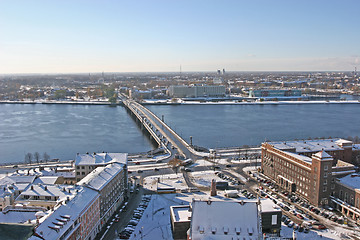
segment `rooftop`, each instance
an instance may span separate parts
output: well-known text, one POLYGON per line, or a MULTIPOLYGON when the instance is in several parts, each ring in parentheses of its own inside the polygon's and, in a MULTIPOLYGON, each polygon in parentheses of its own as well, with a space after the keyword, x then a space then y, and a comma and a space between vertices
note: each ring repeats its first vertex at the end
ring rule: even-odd
POLYGON ((190 221, 191 216, 190 207, 191 206, 187 205, 185 206, 172 206, 170 207, 174 217, 174 221, 177 222, 183 222, 190 221))
POLYGON ((350 187, 354 189, 360 189, 360 174, 350 174, 344 177, 340 178, 339 179, 340 183, 341 183, 350 187))
MULTIPOLYGON (((76 221, 79 217, 85 208, 98 196, 97 192, 91 189, 84 187, 77 186, 78 194, 72 199, 58 208, 50 215, 44 220, 41 223, 36 229, 36 233, 43 237, 45 239, 57 239, 61 236, 71 227, 78 228, 80 221, 76 221), (60 221, 63 227, 59 227, 53 223, 57 223, 60 221)), ((39 240, 38 237, 33 236, 28 239, 31 240, 39 240)))
POLYGON ((331 151, 342 150, 344 149, 338 145, 341 145, 345 141, 346 143, 350 143, 352 142, 342 139, 336 138, 337 139, 332 139, 310 140, 289 141, 281 142, 271 142, 267 143, 278 149, 285 151, 292 151, 294 150, 298 153, 315 152, 319 152, 323 150, 326 151, 331 151))
POLYGON ((127 164, 127 153, 96 153, 92 154, 77 154, 75 160, 75 165, 103 165, 107 163, 118 162, 118 163, 127 164))
POLYGON ((192 209, 191 232, 190 232, 192 239, 232 239, 233 237, 240 238, 257 238, 260 234, 258 227, 260 225, 258 215, 258 207, 256 202, 240 201, 237 202, 233 201, 198 201, 194 200, 192 203, 192 209))
POLYGON ((109 165, 101 167, 98 167, 90 173, 77 183, 78 185, 82 185, 87 186, 95 190, 100 190, 115 176, 120 172, 124 170, 123 169, 124 165, 116 162, 109 165))

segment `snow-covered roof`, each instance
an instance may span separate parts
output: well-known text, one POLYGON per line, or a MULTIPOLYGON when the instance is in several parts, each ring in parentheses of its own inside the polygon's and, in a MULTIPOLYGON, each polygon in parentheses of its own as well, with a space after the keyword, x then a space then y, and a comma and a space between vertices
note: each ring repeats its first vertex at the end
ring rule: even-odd
POLYGON ((285 151, 286 153, 287 154, 296 158, 303 161, 311 164, 312 162, 312 158, 299 154, 294 153, 285 151))
POLYGON ((270 142, 268 143, 276 148, 284 151, 289 150, 295 149, 295 151, 299 153, 312 152, 318 152, 323 150, 327 151, 331 151, 342 150, 344 149, 337 145, 338 142, 340 144, 343 139, 337 139, 339 138, 335 139, 311 140, 292 141, 278 142, 270 142))
MULTIPOLYGON (((58 208, 41 223, 36 229, 36 233, 43 237, 45 239, 58 239, 70 228, 77 228, 81 221, 75 222, 79 217, 85 208, 98 196, 97 192, 91 189, 84 187, 77 186, 76 188, 78 192, 75 197, 66 203, 62 205, 58 208), (64 224, 61 228, 57 228, 54 223, 55 222, 59 222, 60 218, 64 224), (57 232, 53 227, 58 229, 57 232)), ((28 239, 31 240, 39 240, 39 237, 33 236, 28 239)))
POLYGON ((272 200, 268 199, 262 199, 261 202, 261 212, 281 212, 281 211, 280 207, 275 204, 274 203, 272 200))
POLYGON ((92 154, 77 154, 75 160, 75 165, 101 165, 112 162, 116 162, 124 164, 127 164, 127 153, 96 153, 92 154))
POLYGON ((174 222, 183 222, 190 221, 191 213, 189 204, 185 206, 172 206, 171 205, 170 210, 172 213, 173 218, 174 222))
POLYGON ((331 155, 330 155, 324 151, 321 151, 313 155, 316 157, 323 160, 331 160, 333 159, 331 155))
POLYGON ((36 215, 35 217, 36 211, 10 211, 6 213, 0 212, 0 223, 28 223, 28 220, 32 220, 36 219, 36 215))
POLYGON ((354 189, 360 189, 360 174, 350 174, 344 177, 340 178, 339 177, 339 182, 350 187, 354 189))
POLYGON ((56 183, 59 178, 59 176, 41 176, 43 177, 38 177, 34 182, 34 184, 56 184, 56 183))
POLYGON ((7 176, 1 179, 0 181, 0 185, 6 185, 18 183, 31 183, 35 180, 35 176, 24 176, 10 175, 12 176, 7 176))
POLYGON ((260 235, 258 227, 260 224, 258 216, 258 208, 256 202, 241 201, 237 202, 233 201, 197 201, 195 199, 192 203, 192 216, 190 232, 191 237, 193 240, 202 239, 231 239, 256 238, 260 235))
POLYGON ((23 196, 26 195, 31 197, 32 196, 43 196, 58 197, 57 201, 58 199, 59 201, 67 199, 66 198, 66 197, 71 196, 75 194, 74 188, 73 186, 65 185, 56 185, 36 184, 30 184, 27 189, 21 193, 17 200, 24 200, 23 196))
POLYGON ((354 151, 360 150, 360 144, 353 144, 353 151, 356 150, 354 151))
POLYGON ((100 190, 114 177, 119 173, 123 171, 124 165, 116 162, 106 166, 100 167, 98 167, 82 179, 76 184, 80 185, 84 185, 96 190, 100 190))

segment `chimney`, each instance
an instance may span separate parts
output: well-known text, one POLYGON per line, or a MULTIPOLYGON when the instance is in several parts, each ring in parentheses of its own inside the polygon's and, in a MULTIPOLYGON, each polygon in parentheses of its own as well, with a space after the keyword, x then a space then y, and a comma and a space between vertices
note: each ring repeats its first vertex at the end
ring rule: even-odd
POLYGON ((48 190, 47 186, 45 186, 44 189, 46 192, 48 190))
POLYGON ((212 179, 211 184, 211 191, 210 195, 213 196, 217 196, 216 186, 216 182, 215 179, 212 179))

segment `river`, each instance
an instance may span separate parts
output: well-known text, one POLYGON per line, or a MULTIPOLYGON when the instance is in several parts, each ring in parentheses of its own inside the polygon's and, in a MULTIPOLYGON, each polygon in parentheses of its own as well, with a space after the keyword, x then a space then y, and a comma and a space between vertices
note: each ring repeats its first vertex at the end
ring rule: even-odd
MULTIPOLYGON (((335 137, 360 136, 360 126, 357 121, 360 117, 360 104, 292 104, 290 105, 148 105, 147 107, 161 118, 163 114, 166 122, 187 141, 193 136, 193 144, 210 148, 249 145, 258 145, 264 141, 277 141, 282 140, 305 139, 319 137, 335 137)), ((117 107, 86 105, 14 104, 0 104, 0 163, 17 162, 22 162, 26 153, 40 152, 41 157, 45 151, 52 158, 58 158, 62 160, 74 159, 76 153, 95 152, 126 152, 130 153, 145 152, 153 148, 152 144, 135 123, 123 107, 117 107)))

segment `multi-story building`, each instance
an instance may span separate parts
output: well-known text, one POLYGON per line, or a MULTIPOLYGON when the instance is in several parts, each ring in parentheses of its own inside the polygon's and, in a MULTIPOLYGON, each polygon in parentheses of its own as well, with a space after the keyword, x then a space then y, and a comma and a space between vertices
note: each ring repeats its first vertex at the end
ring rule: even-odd
POLYGON ((261 165, 263 173, 272 179, 282 188, 290 192, 296 193, 316 206, 321 205, 328 205, 330 202, 330 196, 335 190, 335 176, 342 176, 354 171, 354 166, 341 160, 342 157, 347 161, 351 161, 351 142, 343 139, 328 139, 324 140, 314 140, 262 143, 262 161, 261 165))
POLYGON ((103 226, 116 210, 124 201, 127 197, 127 165, 122 163, 114 162, 104 166, 98 167, 90 173, 77 184, 90 188, 97 191, 100 196, 100 212, 101 226, 103 226))
POLYGON ((268 98, 273 98, 290 97, 294 97, 298 98, 301 97, 301 90, 285 89, 260 89, 256 90, 250 90, 249 93, 249 97, 268 98))
POLYGON ((336 183, 335 192, 331 198, 332 202, 336 209, 343 213, 345 215, 354 220, 360 225, 360 174, 353 173, 346 176, 336 179, 336 183))
POLYGON ((224 97, 226 91, 225 86, 213 85, 195 85, 191 86, 179 85, 173 85, 168 88, 168 94, 170 97, 177 98, 188 98, 209 97, 224 97))
POLYGON ((76 181, 79 181, 87 175, 96 168, 101 166, 105 166, 108 164, 116 162, 124 164, 127 164, 127 154, 125 153, 95 153, 91 154, 88 153, 84 154, 77 154, 75 160, 75 173, 76 181))
POLYGON ((91 240, 95 239, 96 234, 100 231, 100 197, 97 191, 85 187, 77 186, 76 189, 76 195, 72 198, 63 202, 48 216, 44 216, 45 219, 40 221, 41 223, 35 228, 33 236, 30 237, 29 240, 38 240, 42 239, 51 240, 83 240, 81 239, 91 240))

